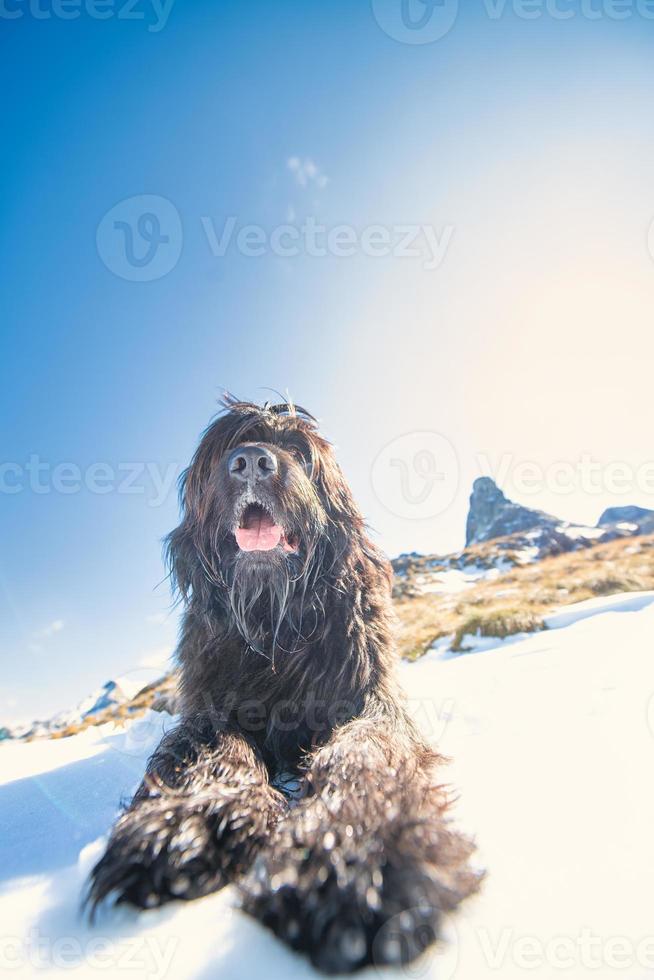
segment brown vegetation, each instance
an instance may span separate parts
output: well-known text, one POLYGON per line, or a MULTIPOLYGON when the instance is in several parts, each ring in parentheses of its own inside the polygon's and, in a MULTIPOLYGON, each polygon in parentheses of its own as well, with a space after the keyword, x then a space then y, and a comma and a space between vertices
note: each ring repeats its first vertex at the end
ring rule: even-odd
POLYGON ((452 635, 454 649, 461 649, 464 634, 480 632, 484 635, 503 635, 542 628, 543 617, 561 606, 595 597, 631 591, 654 590, 654 536, 622 539, 598 546, 547 558, 531 564, 517 565, 494 579, 481 579, 466 590, 455 594, 420 593, 417 585, 397 598, 395 604, 398 620, 398 639, 401 656, 410 659, 421 657, 437 639, 452 635))

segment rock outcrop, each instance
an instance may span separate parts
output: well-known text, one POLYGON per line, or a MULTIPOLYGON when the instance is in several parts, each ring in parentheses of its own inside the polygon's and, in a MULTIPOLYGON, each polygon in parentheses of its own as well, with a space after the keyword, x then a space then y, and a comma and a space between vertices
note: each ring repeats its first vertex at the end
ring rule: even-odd
POLYGON ((483 542, 517 533, 545 527, 554 529, 562 523, 559 519, 542 511, 528 508, 509 500, 490 477, 480 477, 474 481, 466 527, 466 546, 483 542))
POLYGON ((621 524, 634 525, 642 534, 654 533, 654 510, 632 505, 607 508, 602 514, 598 522, 598 527, 608 527, 621 524))

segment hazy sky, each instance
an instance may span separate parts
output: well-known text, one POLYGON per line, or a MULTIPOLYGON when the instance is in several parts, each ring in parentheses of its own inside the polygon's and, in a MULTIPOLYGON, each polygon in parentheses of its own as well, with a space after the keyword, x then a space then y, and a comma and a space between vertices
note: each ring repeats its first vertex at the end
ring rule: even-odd
POLYGON ((400 0, 361 2, 140 3, 126 20, 123 0, 109 4, 101 21, 87 0, 66 21, 50 6, 12 0, 2 22, 3 178, 0 184, 2 379, 0 721, 46 714, 74 703, 108 677, 166 659, 176 630, 160 556, 160 539, 177 521, 174 480, 188 459, 223 387, 256 400, 286 389, 321 420, 371 525, 388 552, 460 548, 471 481, 482 472, 492 472, 510 496, 575 520, 594 523, 605 506, 628 502, 654 507, 651 387, 654 347, 654 265, 647 238, 654 211, 654 23, 645 4, 469 2, 459 12, 450 0, 432 10, 413 0, 403 23, 400 0))

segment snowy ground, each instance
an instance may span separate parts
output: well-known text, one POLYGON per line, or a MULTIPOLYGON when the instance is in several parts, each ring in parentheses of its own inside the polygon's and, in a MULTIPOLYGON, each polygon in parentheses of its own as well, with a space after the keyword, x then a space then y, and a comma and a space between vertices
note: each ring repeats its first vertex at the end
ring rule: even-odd
MULTIPOLYGON (((450 943, 403 972, 405 977, 469 980, 488 978, 654 978, 654 778, 654 649, 654 593, 640 593, 577 604, 549 618, 550 631, 511 639, 453 659, 437 648, 416 664, 403 665, 403 679, 416 720, 453 760, 447 776, 461 791, 459 821, 478 836, 481 860, 490 871, 482 894, 449 923, 450 943)), ((124 909, 89 929, 78 916, 79 890, 122 796, 128 796, 138 783, 146 757, 161 733, 164 716, 152 713, 125 734, 104 726, 67 739, 0 746, 0 973, 9 976, 139 977, 161 978, 292 978, 312 976, 311 968, 239 911, 232 889, 195 903, 137 915, 124 909)))

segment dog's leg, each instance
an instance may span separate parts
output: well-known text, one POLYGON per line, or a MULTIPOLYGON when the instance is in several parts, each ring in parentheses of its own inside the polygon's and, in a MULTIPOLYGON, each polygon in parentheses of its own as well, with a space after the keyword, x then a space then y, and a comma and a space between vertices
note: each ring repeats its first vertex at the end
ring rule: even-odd
POLYGON ((147 774, 129 807, 116 822, 105 853, 91 873, 87 897, 91 910, 108 897, 143 908, 156 906, 173 899, 190 899, 217 890, 248 867, 254 854, 286 806, 282 796, 270 786, 267 769, 258 754, 244 738, 234 733, 218 733, 207 743, 198 727, 184 724, 166 736, 148 764, 147 774))
POLYGON ((365 715, 334 731, 331 741, 313 754, 307 774, 309 796, 280 822, 270 844, 262 851, 243 884, 245 908, 292 946, 307 953, 316 967, 330 973, 353 971, 371 962, 378 964, 405 962, 413 958, 438 937, 442 912, 450 910, 478 887, 479 877, 466 865, 473 844, 451 828, 445 816, 448 800, 435 780, 441 758, 419 739, 410 721, 396 705, 369 704, 365 715))

